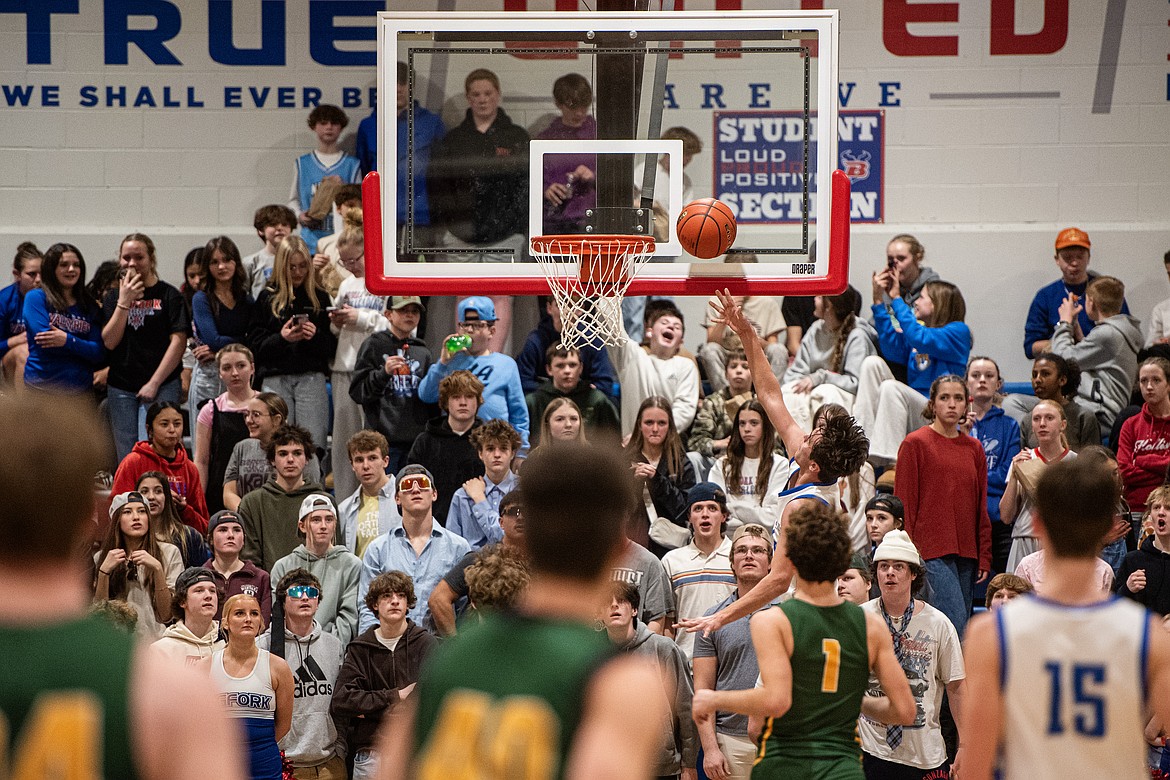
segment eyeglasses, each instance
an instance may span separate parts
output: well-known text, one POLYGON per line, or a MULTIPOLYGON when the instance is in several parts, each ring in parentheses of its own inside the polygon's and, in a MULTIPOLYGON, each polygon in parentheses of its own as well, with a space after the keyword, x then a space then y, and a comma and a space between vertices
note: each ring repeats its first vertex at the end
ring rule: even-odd
POLYGON ((248 411, 244 413, 245 419, 253 420, 258 419, 265 417, 270 417, 273 415, 270 413, 255 411, 248 411))
POLYGON ((732 554, 741 554, 750 553, 756 555, 767 555, 769 551, 768 547, 759 546, 737 546, 732 550, 732 554))
POLYGON ((519 520, 522 516, 522 511, 520 507, 512 507, 508 509, 501 512, 502 517, 503 516, 513 517, 519 520))
POLYGON ((409 492, 416 489, 424 491, 428 491, 432 489, 432 484, 429 478, 424 475, 418 474, 403 477, 399 482, 398 487, 398 492, 409 492))
POLYGON ((467 321, 459 323, 459 329, 467 331, 479 331, 490 327, 491 323, 483 321, 467 321))
POLYGON ((319 588, 311 585, 295 585, 288 588, 287 593, 288 596, 295 599, 304 598, 319 598, 320 594, 319 588))

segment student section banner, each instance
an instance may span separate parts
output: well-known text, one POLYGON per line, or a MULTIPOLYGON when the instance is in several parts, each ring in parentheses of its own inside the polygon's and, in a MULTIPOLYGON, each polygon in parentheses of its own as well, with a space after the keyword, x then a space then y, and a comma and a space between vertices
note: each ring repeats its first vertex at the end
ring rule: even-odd
MULTIPOLYGON (((716 111, 714 122, 714 181, 717 197, 735 210, 738 224, 785 224, 801 222, 804 185, 804 118, 802 112, 768 111, 716 111)), ((884 111, 841 110, 839 117, 838 165, 851 179, 851 218, 854 223, 880 223, 884 221, 883 185, 884 181, 884 111)), ((810 144, 809 157, 815 157, 817 140, 813 137, 810 144)), ((815 180, 809 179, 809 197, 815 192, 815 180)))

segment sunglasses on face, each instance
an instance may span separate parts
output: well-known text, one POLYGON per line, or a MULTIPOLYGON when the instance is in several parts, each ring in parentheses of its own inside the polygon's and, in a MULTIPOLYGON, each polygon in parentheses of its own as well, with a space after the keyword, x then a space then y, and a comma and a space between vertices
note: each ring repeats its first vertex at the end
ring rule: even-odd
POLYGON ((522 516, 522 512, 521 508, 517 507, 512 507, 500 513, 504 516, 513 517, 519 520, 522 516))
POLYGON ((403 478, 398 485, 399 492, 409 492, 416 489, 424 491, 428 491, 432 489, 432 482, 424 475, 411 475, 403 478))
POLYGON ((303 598, 319 598, 321 592, 317 587, 309 585, 295 585, 287 589, 287 595, 292 598, 296 599, 303 598))

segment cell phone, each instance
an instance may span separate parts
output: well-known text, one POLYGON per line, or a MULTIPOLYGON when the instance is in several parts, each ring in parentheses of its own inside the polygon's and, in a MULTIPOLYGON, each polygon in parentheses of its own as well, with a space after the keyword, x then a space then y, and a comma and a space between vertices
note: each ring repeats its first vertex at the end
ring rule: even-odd
POLYGON ((298 327, 302 326, 309 320, 309 315, 305 313, 295 314, 292 317, 293 326, 298 327))
POLYGON ((331 313, 339 310, 339 307, 335 306, 329 306, 327 307, 326 308, 326 312, 331 313))
POLYGON ((887 267, 890 272, 895 272, 896 261, 892 258, 887 258, 887 267))

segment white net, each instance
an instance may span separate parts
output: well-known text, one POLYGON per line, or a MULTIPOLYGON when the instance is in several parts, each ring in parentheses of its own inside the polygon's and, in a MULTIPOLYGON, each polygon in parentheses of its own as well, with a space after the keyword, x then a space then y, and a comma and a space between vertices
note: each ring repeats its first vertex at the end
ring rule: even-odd
POLYGON ((539 236, 531 239, 531 251, 541 266, 561 315, 563 326, 560 340, 566 346, 578 348, 588 345, 597 347, 622 344, 627 338, 622 319, 622 302, 630 283, 654 252, 653 237, 630 235, 574 235, 570 236, 539 236))

